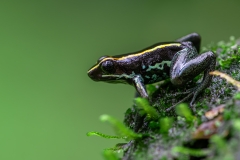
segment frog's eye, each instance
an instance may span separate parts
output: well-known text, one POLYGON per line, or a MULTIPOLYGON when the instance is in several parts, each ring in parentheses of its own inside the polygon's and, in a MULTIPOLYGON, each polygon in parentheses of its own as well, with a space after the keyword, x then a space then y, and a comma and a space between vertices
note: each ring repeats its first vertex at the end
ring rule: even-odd
POLYGON ((99 63, 104 59, 108 57, 109 56, 103 56, 99 58, 97 62, 98 63, 99 63))
POLYGON ((115 72, 115 70, 114 63, 112 61, 108 60, 104 61, 101 65, 101 68, 104 72, 109 73, 110 73, 110 74, 115 72))

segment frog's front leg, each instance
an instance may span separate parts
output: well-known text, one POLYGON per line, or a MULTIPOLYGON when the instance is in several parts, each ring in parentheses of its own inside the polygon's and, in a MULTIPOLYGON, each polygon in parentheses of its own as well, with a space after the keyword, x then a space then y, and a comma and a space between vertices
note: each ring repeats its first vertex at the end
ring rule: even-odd
POLYGON ((137 91, 141 96, 141 97, 146 98, 148 98, 148 95, 145 87, 143 78, 139 75, 137 75, 133 77, 133 84, 137 91))
POLYGON ((178 52, 177 52, 172 61, 170 68, 170 76, 171 82, 175 85, 183 85, 187 82, 191 80, 198 75, 203 72, 204 72, 204 76, 202 81, 191 94, 193 97, 190 104, 192 106, 195 100, 199 93, 205 89, 210 84, 212 77, 212 76, 208 74, 215 69, 216 59, 216 57, 213 52, 209 51, 199 55, 194 47, 188 47, 184 49, 178 52))

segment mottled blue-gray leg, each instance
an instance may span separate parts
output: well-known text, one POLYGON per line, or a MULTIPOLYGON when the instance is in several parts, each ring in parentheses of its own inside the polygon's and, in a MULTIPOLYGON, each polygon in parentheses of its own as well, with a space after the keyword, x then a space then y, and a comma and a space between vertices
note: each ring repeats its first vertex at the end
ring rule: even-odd
POLYGON ((203 72, 204 72, 204 76, 202 81, 191 94, 193 97, 191 102, 190 105, 193 105, 194 102, 199 93, 202 91, 210 84, 212 77, 212 76, 208 74, 215 69, 216 57, 213 52, 209 51, 202 54, 198 55, 196 49, 194 48, 186 48, 176 53, 176 54, 173 59, 172 62, 170 69, 170 78, 172 83, 176 85, 183 85, 187 82, 191 80, 198 75, 203 72))
POLYGON ((197 50, 198 53, 200 50, 201 38, 199 34, 195 33, 190 33, 192 34, 189 34, 176 40, 178 42, 185 42, 189 41, 192 42, 192 43, 195 47, 197 50))
POLYGON ((145 87, 144 82, 141 76, 140 75, 136 75, 133 79, 133 82, 134 86, 138 92, 141 96, 141 97, 146 98, 148 98, 148 95, 145 87))
POLYGON ((199 93, 209 86, 211 82, 212 78, 212 77, 213 76, 208 73, 212 71, 215 69, 216 61, 216 56, 212 51, 208 51, 208 52, 203 53, 202 59, 203 57, 203 62, 201 63, 200 64, 203 69, 205 69, 204 72, 204 76, 202 81, 199 86, 198 85, 196 92, 195 90, 194 95, 190 104, 192 106, 195 100, 199 93), (208 62, 204 62, 204 58, 206 61, 208 62))

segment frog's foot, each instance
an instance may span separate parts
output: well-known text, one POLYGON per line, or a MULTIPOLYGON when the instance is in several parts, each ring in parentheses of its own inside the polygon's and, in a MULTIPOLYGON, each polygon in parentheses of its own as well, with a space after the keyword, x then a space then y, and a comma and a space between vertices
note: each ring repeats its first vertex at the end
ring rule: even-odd
MULTIPOLYGON (((182 103, 189 99, 190 98, 194 95, 194 92, 192 92, 189 94, 183 99, 177 103, 170 107, 166 109, 166 112, 168 112, 174 108, 181 103, 182 103)), ((190 106, 192 106, 191 103, 192 103, 191 101, 190 106)), ((193 102, 194 102, 194 101, 193 100, 193 102)))
MULTIPOLYGON (((184 94, 189 93, 187 96, 177 103, 165 110, 167 111, 167 112, 171 110, 177 106, 179 104, 184 102, 192 97, 193 97, 190 103, 190 107, 192 108, 197 96, 198 96, 205 86, 201 85, 200 85, 198 86, 197 86, 187 90, 188 91, 181 93, 184 94)), ((181 94, 180 91, 179 94, 181 94)))

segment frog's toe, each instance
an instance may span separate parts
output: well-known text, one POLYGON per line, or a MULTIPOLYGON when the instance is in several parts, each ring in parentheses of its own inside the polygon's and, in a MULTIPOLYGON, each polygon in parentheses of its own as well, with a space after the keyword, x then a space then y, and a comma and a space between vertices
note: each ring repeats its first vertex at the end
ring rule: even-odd
POLYGON ((199 91, 197 87, 197 90, 193 93, 193 97, 190 103, 190 104, 192 107, 197 97, 200 93, 200 89, 199 91))
POLYGON ((192 107, 193 106, 196 99, 196 98, 193 97, 190 103, 190 107, 192 107))

